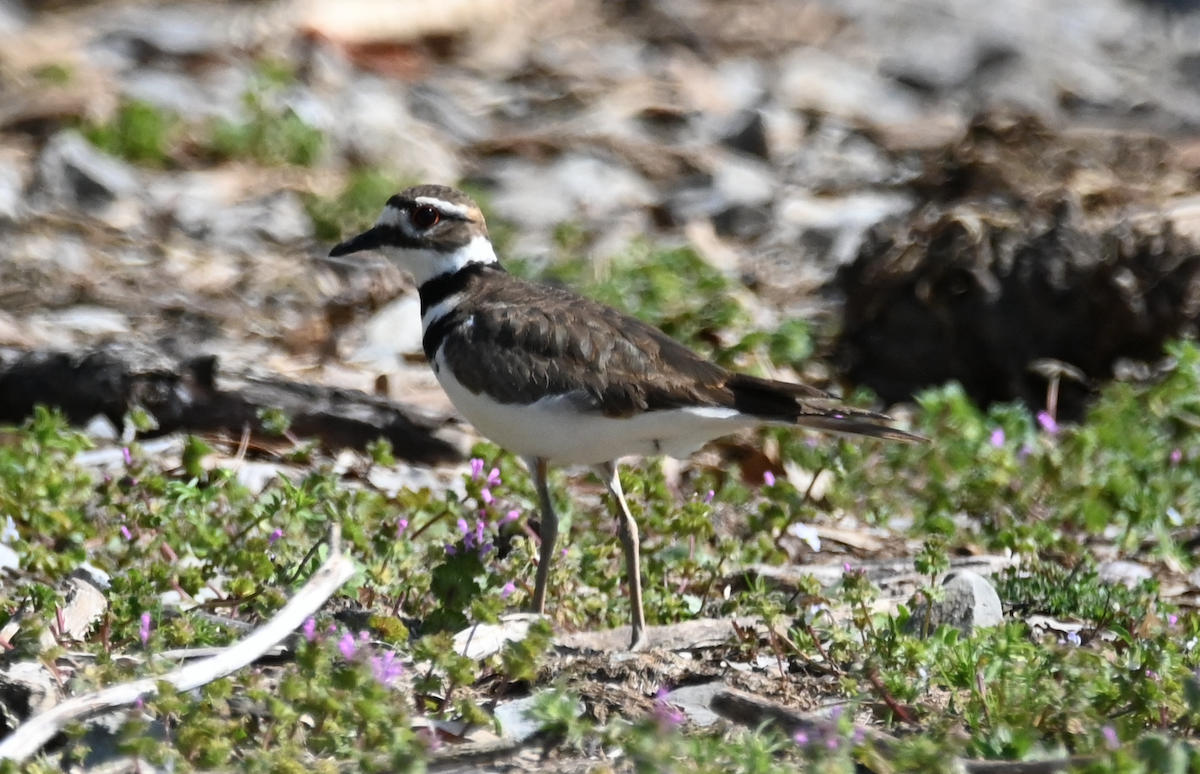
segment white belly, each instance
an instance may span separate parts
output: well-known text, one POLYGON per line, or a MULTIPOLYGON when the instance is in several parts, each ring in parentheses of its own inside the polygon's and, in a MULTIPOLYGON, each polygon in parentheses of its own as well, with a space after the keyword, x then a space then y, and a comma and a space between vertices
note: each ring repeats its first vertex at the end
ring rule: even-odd
POLYGON ((474 394, 461 385, 449 371, 439 350, 435 371, 438 380, 453 404, 483 436, 517 455, 568 464, 596 464, 615 460, 628 455, 686 457, 709 441, 758 423, 731 409, 682 409, 652 412, 628 418, 610 418, 597 413, 581 413, 567 395, 544 398, 533 404, 500 404, 484 394, 474 394))

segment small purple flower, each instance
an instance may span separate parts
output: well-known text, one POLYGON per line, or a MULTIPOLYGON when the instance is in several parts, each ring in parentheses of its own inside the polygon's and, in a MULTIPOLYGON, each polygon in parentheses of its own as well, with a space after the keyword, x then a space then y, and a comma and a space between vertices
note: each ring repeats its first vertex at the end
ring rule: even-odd
POLYGON ((268 536, 269 545, 272 545, 282 537, 283 533, 282 528, 277 528, 268 536))
POLYGON ((121 525, 119 529, 122 536, 125 540, 131 540, 132 536, 130 531, 127 526, 121 525))
POLYGON ((840 745, 840 739, 835 735, 831 735, 827 737, 825 742, 828 749, 832 751, 836 751, 840 745))
POLYGON ((514 582, 510 581, 505 583, 501 590, 500 594, 502 598, 507 599, 515 590, 515 586, 514 582))
POLYGON ((310 617, 303 623, 302 632, 306 640, 311 643, 315 641, 316 637, 316 623, 314 618, 310 617))
POLYGON ((339 641, 338 648, 344 659, 351 660, 355 655, 357 651, 357 643, 352 633, 346 632, 339 641))
POLYGON ((144 648, 147 644, 150 636, 151 626, 151 616, 149 612, 143 612, 140 619, 139 636, 144 648))
POLYGON ((851 740, 851 743, 856 746, 862 744, 865 738, 865 733, 862 728, 856 727, 853 732, 851 740))
POLYGON ((481 498, 485 504, 490 505, 494 503, 494 498, 489 488, 484 488, 481 492, 481 498))
POLYGON ((517 520, 520 516, 520 511, 515 509, 510 511, 500 520, 499 525, 501 526, 517 520))
POLYGON ((452 556, 456 554, 456 547, 452 544, 445 544, 445 553, 452 556))
POLYGON ((795 733, 792 738, 797 745, 803 747, 808 745, 809 739, 807 733, 801 730, 795 733))
POLYGON ((484 465, 484 460, 477 458, 472 458, 470 461, 471 475, 472 479, 478 479, 482 473, 484 465))
POLYGON ((849 562, 845 562, 843 565, 843 573, 852 573, 853 569, 849 562))
POLYGON ((489 473, 485 482, 488 487, 500 486, 501 481, 501 474, 499 468, 493 468, 489 473))
POLYGON ((833 707, 830 711, 830 720, 836 724, 840 719, 844 711, 844 706, 838 705, 833 707))
POLYGON ((470 529, 468 524, 464 517, 457 520, 457 526, 460 532, 465 536, 469 535, 470 529))
POLYGON ((476 524, 474 537, 476 544, 482 546, 484 543, 484 536, 486 525, 484 521, 480 520, 476 524))
POLYGON ((1036 417, 1037 421, 1043 430, 1048 434, 1053 435, 1057 433, 1059 429, 1058 424, 1053 416, 1044 410, 1038 412, 1036 417))
POLYGON ((386 687, 391 686, 404 672, 404 666, 397 660, 395 652, 389 651, 381 655, 373 656, 371 660, 372 673, 375 680, 380 684, 386 687))
POLYGON ((397 537, 400 537, 405 532, 409 525, 409 520, 402 518, 398 520, 397 531, 397 537))
POLYGON ((1178 616, 1174 614, 1170 614, 1168 617, 1168 625, 1173 628, 1178 622, 1178 616))
POLYGON ((1169 459, 1172 466, 1176 466, 1179 465, 1183 458, 1183 454, 1181 449, 1177 448, 1171 451, 1169 459))
POLYGON ((704 504, 710 504, 714 500, 715 496, 715 490, 711 489, 707 491, 704 500, 704 504))
POLYGON ((766 470, 763 475, 763 482, 765 486, 774 486, 776 482, 776 477, 770 470, 766 470))
POLYGON ((662 687, 656 694, 653 716, 661 731, 672 731, 681 725, 685 719, 684 713, 665 699, 668 693, 666 687, 662 687))
POLYGON ((122 451, 124 462, 127 466, 132 465, 132 459, 131 452, 129 447, 123 447, 122 451))
POLYGON ((993 447, 1000 448, 1004 446, 1006 439, 1006 435, 1003 428, 997 427, 992 432, 990 438, 990 442, 993 447))
POLYGON ((1102 727, 1101 732, 1104 738, 1106 746, 1111 750, 1115 750, 1119 748, 1120 742, 1118 735, 1114 727, 1110 725, 1106 725, 1102 727))

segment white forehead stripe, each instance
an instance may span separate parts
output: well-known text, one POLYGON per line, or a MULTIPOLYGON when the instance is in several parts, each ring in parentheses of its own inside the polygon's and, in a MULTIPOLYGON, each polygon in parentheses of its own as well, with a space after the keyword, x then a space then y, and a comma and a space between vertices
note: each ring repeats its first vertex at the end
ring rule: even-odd
POLYGON ((411 234, 411 228, 407 218, 403 211, 389 204, 384 207, 376 223, 377 226, 398 227, 404 229, 407 233, 411 234))
POLYGON ((432 206, 445 213, 461 218, 465 219, 469 217, 470 209, 463 205, 456 204, 434 197, 422 196, 415 199, 418 204, 432 206))

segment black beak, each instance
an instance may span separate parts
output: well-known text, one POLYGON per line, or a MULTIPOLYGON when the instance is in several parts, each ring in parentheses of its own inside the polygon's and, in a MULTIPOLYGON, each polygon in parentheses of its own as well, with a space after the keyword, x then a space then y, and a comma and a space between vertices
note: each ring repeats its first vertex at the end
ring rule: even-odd
POLYGON ((387 243, 386 236, 386 230, 379 227, 374 227, 333 247, 330 252, 330 257, 339 257, 367 250, 376 249, 387 243))

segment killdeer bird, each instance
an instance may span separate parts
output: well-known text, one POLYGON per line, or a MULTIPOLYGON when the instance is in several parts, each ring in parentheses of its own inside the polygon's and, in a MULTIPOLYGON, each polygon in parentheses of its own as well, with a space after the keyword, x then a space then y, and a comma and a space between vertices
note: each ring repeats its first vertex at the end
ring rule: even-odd
POLYGON ((790 425, 904 441, 922 440, 890 426, 886 416, 844 406, 818 389, 732 372, 709 362, 649 324, 568 290, 529 282, 507 273, 498 262, 480 209, 465 193, 446 187, 423 184, 390 197, 374 227, 332 248, 331 258, 374 249, 411 274, 419 290, 424 351, 439 382, 454 405, 486 438, 523 457, 534 479, 541 507, 540 550, 533 599, 534 610, 544 614, 548 578, 559 526, 546 482, 549 463, 594 465, 615 501, 631 599, 633 650, 647 644, 641 592, 638 530, 625 499, 618 476, 618 460, 628 455, 685 457, 712 439, 760 424, 790 425))

